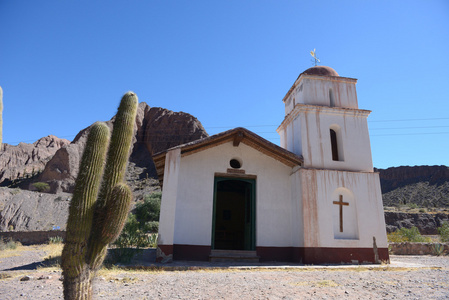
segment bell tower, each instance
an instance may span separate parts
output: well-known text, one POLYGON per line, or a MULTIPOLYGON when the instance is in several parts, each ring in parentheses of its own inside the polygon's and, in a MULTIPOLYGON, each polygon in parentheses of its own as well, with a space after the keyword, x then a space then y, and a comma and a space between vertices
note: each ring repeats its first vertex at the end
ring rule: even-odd
POLYGON ((303 156, 305 168, 372 172, 373 169, 367 119, 371 111, 358 109, 356 87, 357 79, 339 76, 334 69, 324 66, 315 66, 301 73, 283 99, 285 106, 285 119, 276 131, 280 134, 282 147, 298 155, 303 156))

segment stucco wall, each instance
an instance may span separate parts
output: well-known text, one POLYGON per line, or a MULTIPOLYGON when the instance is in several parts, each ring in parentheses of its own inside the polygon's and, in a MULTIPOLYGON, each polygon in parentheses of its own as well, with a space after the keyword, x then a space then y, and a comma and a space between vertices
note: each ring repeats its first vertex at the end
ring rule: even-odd
POLYGON ((373 237, 376 238, 377 247, 382 248, 387 247, 387 241, 379 178, 378 173, 362 173, 338 171, 307 169, 299 169, 304 198, 303 209, 305 238, 304 236, 304 247, 340 247, 373 248, 373 237), (343 192, 343 202, 349 202, 349 206, 343 206, 343 233, 338 232, 339 218, 339 205, 333 204, 333 201, 338 201, 338 195, 343 192), (352 200, 347 194, 352 193, 352 200))
POLYGON ((320 77, 319 79, 311 78, 304 78, 303 83, 304 87, 302 92, 298 93, 297 98, 297 103, 330 106, 329 89, 332 89, 335 101, 335 106, 338 107, 352 108, 357 109, 358 107, 355 82, 351 82, 340 80, 337 81, 333 80, 328 80, 320 77))
POLYGON ((294 108, 295 104, 303 104, 325 106, 331 106, 329 89, 332 91, 334 102, 334 106, 337 107, 357 109, 358 105, 356 90, 356 80, 348 78, 334 78, 319 76, 314 76, 312 77, 303 75, 295 84, 296 86, 287 99, 285 99, 285 115, 288 115, 294 108))
POLYGON ((180 149, 174 149, 167 153, 164 171, 164 184, 161 205, 159 223, 158 244, 167 245, 172 245, 174 236, 176 211, 178 185, 180 162, 181 158, 180 149))
POLYGON ((301 133, 297 135, 302 141, 302 153, 305 167, 324 168, 340 170, 361 171, 369 172, 373 170, 371 151, 367 121, 368 111, 350 110, 337 110, 323 107, 313 106, 301 106, 299 117, 301 121, 301 133), (342 145, 339 155, 343 157, 343 161, 336 161, 332 160, 332 152, 330 136, 330 128, 336 130, 337 127, 341 132, 337 132, 338 140, 338 144, 342 145))
MULTIPOLYGON (((237 147, 232 146, 232 141, 224 144, 182 157, 179 170, 179 179, 177 189, 176 218, 174 238, 174 244, 211 245, 214 183, 214 173, 226 173, 231 159, 236 158, 242 162, 241 169, 245 170, 245 175, 257 175, 256 184, 256 246, 291 246, 292 240, 292 214, 291 207, 292 203, 290 180, 291 168, 272 158, 242 143, 237 147)), ((164 194, 167 188, 164 181, 164 194)))

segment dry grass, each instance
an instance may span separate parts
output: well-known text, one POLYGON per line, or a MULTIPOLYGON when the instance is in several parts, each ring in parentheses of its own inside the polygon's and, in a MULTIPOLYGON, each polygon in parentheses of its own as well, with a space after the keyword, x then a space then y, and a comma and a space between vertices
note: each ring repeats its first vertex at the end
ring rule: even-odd
POLYGON ((16 256, 20 256, 21 254, 21 252, 25 251, 30 250, 30 248, 26 246, 20 244, 14 249, 7 249, 0 251, 0 259, 10 257, 16 256))
POLYGON ((46 256, 43 257, 44 260, 53 259, 61 256, 63 247, 64 244, 61 243, 57 244, 47 244, 39 245, 40 249, 46 252, 46 256))
POLYGON ((305 281, 295 282, 291 282, 290 285, 299 286, 318 287, 336 287, 340 285, 335 282, 336 281, 330 280, 321 280, 317 281, 305 281))

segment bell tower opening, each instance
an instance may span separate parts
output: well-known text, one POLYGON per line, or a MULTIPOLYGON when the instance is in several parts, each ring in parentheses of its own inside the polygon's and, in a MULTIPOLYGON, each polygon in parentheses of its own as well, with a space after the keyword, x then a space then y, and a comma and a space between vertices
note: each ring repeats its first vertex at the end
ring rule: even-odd
POLYGON ((330 88, 329 91, 329 99, 330 103, 329 101, 330 105, 328 106, 332 107, 335 107, 335 103, 334 94, 332 88, 330 88))
POLYGON ((337 136, 336 132, 332 129, 330 129, 330 135, 332 154, 332 160, 337 161, 339 161, 339 157, 337 140, 337 136))

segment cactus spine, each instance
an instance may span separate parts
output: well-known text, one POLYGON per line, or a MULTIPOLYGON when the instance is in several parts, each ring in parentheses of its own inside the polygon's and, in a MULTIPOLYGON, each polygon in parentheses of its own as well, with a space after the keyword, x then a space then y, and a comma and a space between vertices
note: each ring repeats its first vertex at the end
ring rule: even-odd
POLYGON ((0 85, 0 150, 1 152, 3 148, 2 147, 2 119, 3 103, 3 91, 0 85))
POLYGON ((62 255, 63 282, 65 299, 92 299, 92 281, 96 273, 101 266, 105 257, 108 244, 114 241, 120 233, 126 220, 132 196, 131 190, 123 181, 132 140, 137 107, 137 96, 132 92, 127 92, 122 99, 114 123, 112 137, 107 125, 100 122, 95 123, 90 130, 80 166, 80 171, 76 180, 74 194, 70 205, 66 239, 62 255))

